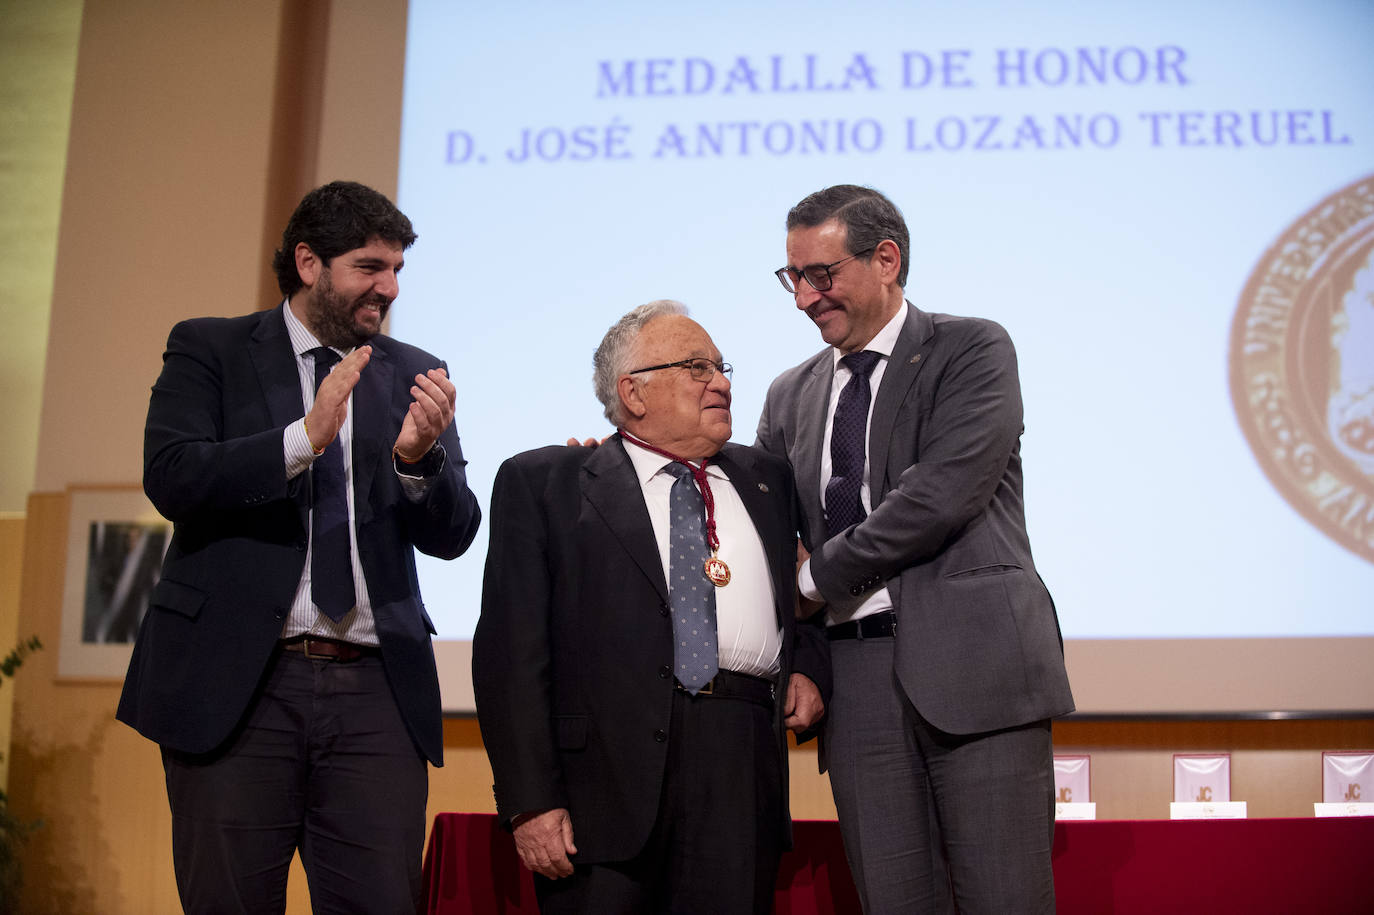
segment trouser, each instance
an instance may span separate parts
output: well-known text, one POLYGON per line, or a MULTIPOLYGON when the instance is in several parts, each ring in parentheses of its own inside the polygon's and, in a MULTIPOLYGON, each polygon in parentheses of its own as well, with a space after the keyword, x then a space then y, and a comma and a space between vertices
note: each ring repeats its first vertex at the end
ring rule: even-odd
POLYGON ((299 849, 315 913, 413 913, 423 905, 422 862, 428 775, 425 761, 411 739, 391 693, 380 657, 366 657, 350 662, 319 660, 279 650, 243 723, 223 748, 202 756, 162 751, 173 824, 174 864, 183 907, 189 913, 284 913, 290 861, 299 849))
MULTIPOLYGON (((655 825, 644 850, 631 861, 576 865, 574 876, 554 881, 535 875, 536 890, 543 915, 644 915, 657 912, 675 915, 760 915, 771 912, 782 845, 785 804, 783 774, 772 703, 704 695, 694 697, 680 691, 674 693, 669 734, 670 745, 662 795, 655 825)), ((576 842, 577 813, 571 810, 573 834, 576 842)))
POLYGON ((955 904, 960 914, 1054 912, 1054 893, 1051 857, 1054 823, 1052 744, 1048 720, 984 734, 952 735, 931 726, 912 707, 893 670, 893 638, 832 641, 831 647, 834 687, 826 731, 829 772, 847 855, 866 914, 952 911, 955 904))

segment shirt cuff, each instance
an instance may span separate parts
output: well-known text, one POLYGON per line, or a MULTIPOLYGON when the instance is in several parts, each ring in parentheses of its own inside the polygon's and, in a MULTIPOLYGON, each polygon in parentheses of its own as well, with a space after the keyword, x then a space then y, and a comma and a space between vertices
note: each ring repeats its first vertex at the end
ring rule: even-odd
POLYGON ((811 561, 809 557, 802 564, 797 573, 797 581, 798 589, 802 596, 813 601, 825 601, 816 586, 810 568, 811 561))
POLYGON ((442 445, 436 443, 427 454, 414 464, 403 462, 393 451, 393 466, 404 494, 409 502, 416 503, 423 501, 433 483, 442 472, 446 464, 446 453, 442 445))
POLYGON ((316 456, 306 434, 304 416, 302 418, 286 426, 283 435, 283 449, 286 479, 293 479, 310 467, 316 456))

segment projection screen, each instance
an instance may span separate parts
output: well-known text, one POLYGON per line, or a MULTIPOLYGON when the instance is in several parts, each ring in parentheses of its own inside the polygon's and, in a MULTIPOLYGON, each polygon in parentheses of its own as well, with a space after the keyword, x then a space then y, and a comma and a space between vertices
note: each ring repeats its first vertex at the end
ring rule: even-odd
MULTIPOLYGON (((421 236, 408 256, 390 331, 447 358, 460 390, 456 416, 472 486, 485 507, 499 462, 524 449, 610 432, 591 390, 591 354, 607 327, 631 307, 659 297, 683 300, 734 365, 734 440, 750 443, 768 382, 824 345, 771 273, 784 263, 784 215, 806 193, 837 182, 876 186, 902 207, 913 237, 907 298, 922 310, 989 317, 1006 326, 1017 346, 1025 405, 1024 457, 1027 518, 1038 565, 1056 600, 1080 711, 1105 714, 1320 714, 1374 710, 1374 97, 1374 6, 1366 2, 1062 3, 578 3, 410 1, 397 197, 421 236)), ((486 530, 462 559, 421 564, 423 594, 437 624, 447 710, 472 710, 467 662, 480 596, 486 530)))

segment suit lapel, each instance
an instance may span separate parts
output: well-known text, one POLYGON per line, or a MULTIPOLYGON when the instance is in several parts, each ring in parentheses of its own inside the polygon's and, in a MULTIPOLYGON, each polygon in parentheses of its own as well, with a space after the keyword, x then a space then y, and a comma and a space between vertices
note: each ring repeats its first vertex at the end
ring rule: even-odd
POLYGON ((744 506, 765 549, 774 593, 778 598, 775 602, 779 626, 785 623, 785 615, 791 615, 781 604, 781 595, 788 593, 789 583, 783 578, 791 572, 791 561, 787 555, 791 550, 794 532, 783 530, 779 520, 787 516, 787 510, 779 510, 777 501, 786 494, 765 488, 758 473, 753 452, 747 448, 726 446, 731 450, 719 452, 712 460, 724 471, 744 506))
POLYGON ((933 321, 929 316, 907 303, 907 316, 881 381, 874 405, 869 432, 869 458, 871 497, 875 505, 890 487, 886 475, 892 436, 897 418, 920 371, 928 357, 933 335, 933 321))
MULTIPOLYGON (((304 416, 304 402, 297 362, 282 312, 284 305, 264 314, 249 343, 249 356, 257 375, 272 426, 285 427, 304 416)), ((309 485, 292 487, 290 491, 297 506, 302 526, 308 526, 309 498, 309 485)))
POLYGON ((820 472, 827 411, 834 371, 833 351, 828 349, 815 357, 798 393, 799 416, 795 454, 790 454, 800 500, 810 528, 811 546, 817 546, 824 537, 824 514, 820 493, 820 472))
POLYGON ((581 476, 583 495, 602 518, 626 553, 655 587, 663 601, 668 601, 668 589, 652 525, 632 463, 617 434, 596 449, 583 466, 581 476))
POLYGON ((285 426, 300 418, 304 412, 304 404, 296 358, 289 339, 281 307, 266 313, 253 334, 249 349, 249 354, 257 374, 272 423, 277 426, 285 426))

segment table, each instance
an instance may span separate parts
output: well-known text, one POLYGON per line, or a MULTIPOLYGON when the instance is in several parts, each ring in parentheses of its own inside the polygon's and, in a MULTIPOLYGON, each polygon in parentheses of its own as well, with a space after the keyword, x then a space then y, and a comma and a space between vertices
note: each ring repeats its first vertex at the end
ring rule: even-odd
MULTIPOLYGON (((1374 913, 1374 818, 1305 819, 1074 821, 1056 823, 1053 855, 1059 913, 1256 912, 1374 913)), ((493 815, 450 813, 436 816, 424 865, 430 915, 538 915, 531 875, 518 862, 511 837, 499 828, 493 815)), ((776 891, 777 915, 856 915, 861 911, 844 857, 837 824, 832 821, 797 821, 794 825, 795 848, 783 858, 776 891)))

